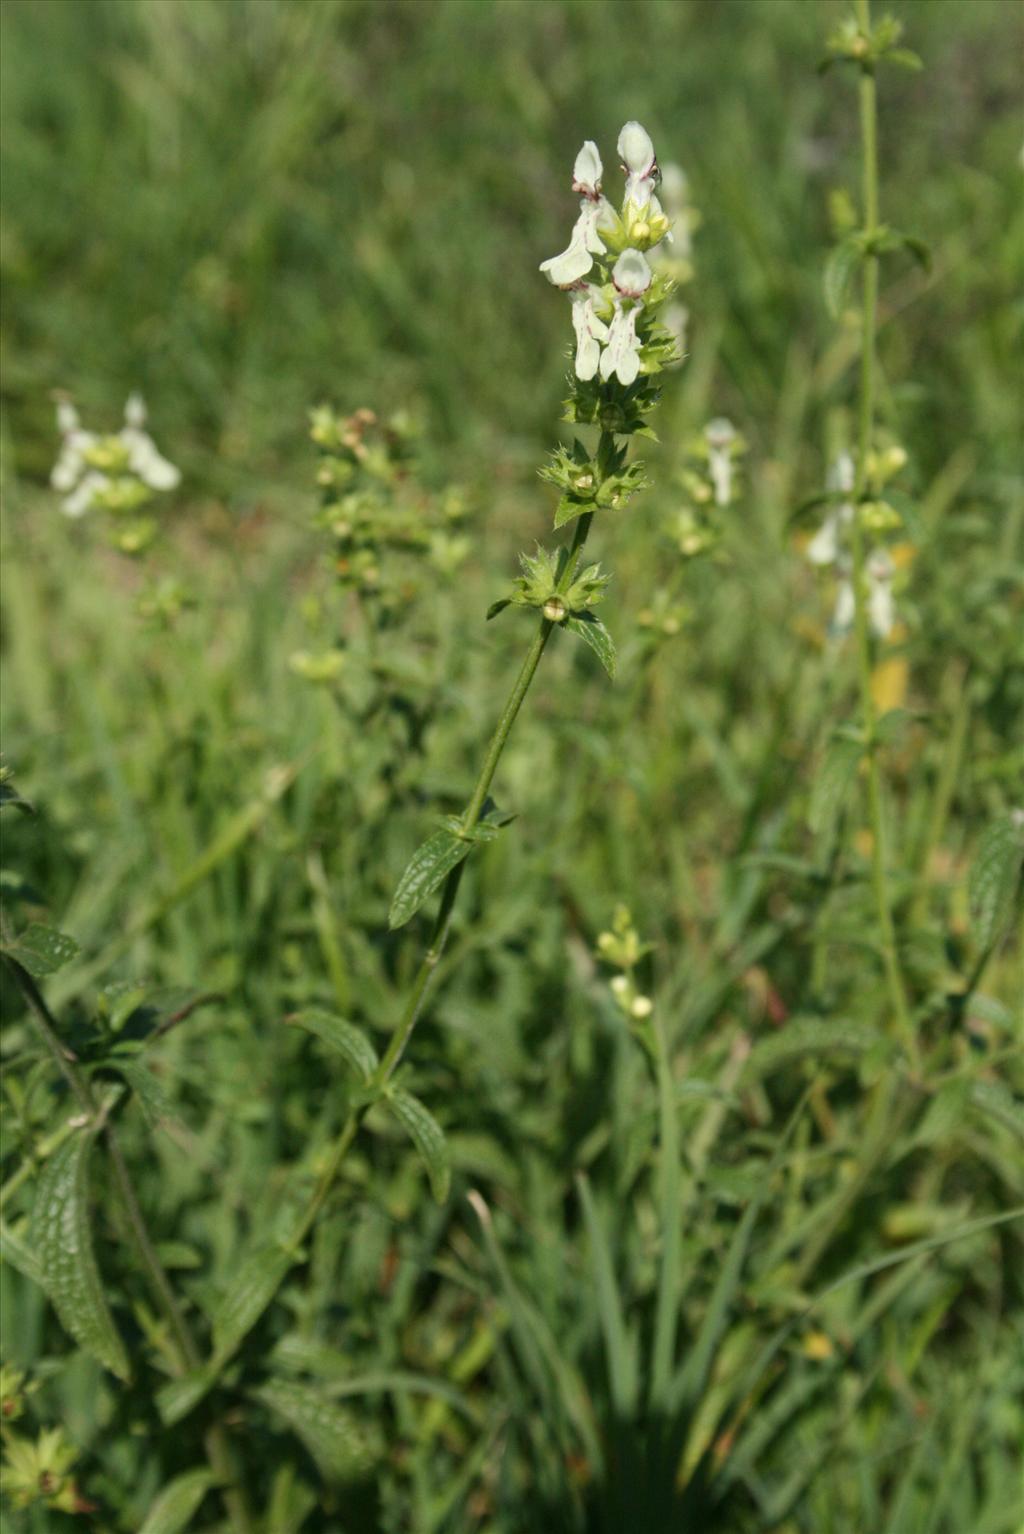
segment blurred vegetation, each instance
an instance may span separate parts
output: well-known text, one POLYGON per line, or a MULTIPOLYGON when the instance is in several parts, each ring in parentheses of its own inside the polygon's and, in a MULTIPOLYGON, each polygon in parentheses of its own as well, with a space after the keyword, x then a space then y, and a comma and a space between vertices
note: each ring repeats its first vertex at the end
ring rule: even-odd
MULTIPOLYGON (((306 1189, 345 1105, 337 1067, 281 1019, 301 1006, 328 1005, 385 1038, 418 958, 421 930, 387 933, 387 901, 434 815, 458 809, 519 651, 517 619, 481 620, 552 513, 535 468, 554 439, 566 364, 566 308, 535 269, 564 235, 571 158, 586 135, 606 146, 633 115, 686 171, 698 210, 688 361, 668 383, 650 458, 656 486, 628 516, 599 518, 594 551, 616 574, 606 611, 622 657, 613 687, 584 652, 555 643, 503 761, 497 795, 520 819, 471 866, 451 956, 405 1072, 449 1132, 456 1177, 447 1207, 431 1207, 416 1159, 383 1119, 358 1144, 307 1254, 223 1383, 263 1530, 462 1534, 636 1528, 828 1534, 1018 1534, 1021 1414, 1021 1227, 971 1225, 1024 1202, 1020 1106, 1024 963, 1019 924, 987 955, 969 921, 968 874, 990 825, 1024 799, 1024 499, 1022 495, 1020 14, 1001 0, 910 0, 892 5, 927 70, 883 78, 882 215, 932 245, 931 274, 895 260, 882 283, 882 421, 909 453, 913 509, 898 594, 901 627, 874 674, 881 707, 900 711, 886 746, 900 925, 928 1063, 902 1094, 885 1144, 867 1156, 872 1105, 887 1074, 882 973, 869 937, 864 815, 856 796, 824 832, 813 805, 831 727, 856 709, 852 657, 826 634, 831 595, 800 554, 808 523, 793 516, 849 434, 858 324, 826 316, 820 270, 856 182, 856 113, 850 81, 814 72, 841 6, 800 0, 436 0, 6 0, 2 10, 3 161, 4 748, 35 816, 4 813, 6 894, 74 936, 83 954, 45 988, 70 1037, 92 1039, 99 989, 121 981, 197 989, 210 1000, 154 1043, 150 1058, 169 1107, 155 1132, 132 1099, 118 1117, 149 1221, 200 1325, 253 1241, 306 1189), (687 1426, 685 1499, 641 1506, 637 1466, 665 1424, 615 1398, 626 1351, 648 1341, 663 1241, 657 1090, 593 952, 621 899, 655 949, 638 970, 671 1042, 685 1193, 680 1310, 684 1346, 701 1337, 728 1252, 741 1259, 705 1392, 687 1426), (457 481, 473 551, 456 571, 423 557, 399 568, 401 601, 370 623, 336 581, 320 532, 307 411, 321 400, 420 421, 415 489, 432 506, 457 481), (52 390, 112 424, 132 388, 144 392, 160 445, 186 474, 161 542, 136 567, 61 513, 46 480, 56 453, 52 390), (687 568, 678 635, 636 621, 675 587, 680 476, 691 435, 711 416, 728 415, 748 440, 747 487, 715 557, 687 568), (342 1399, 369 1433, 373 1474, 331 1482, 258 1399, 269 1363, 342 1399), (151 575, 180 581, 189 601, 173 622, 140 621, 135 599, 151 575), (289 662, 329 644, 346 666, 318 686, 289 662), (744 1209, 768 1189, 742 1254, 734 1244, 744 1209), (744 1372, 772 1338, 777 1351, 763 1380, 744 1372), (601 1232, 625 1319, 616 1327, 601 1232), (487 1201, 484 1228, 465 1200, 472 1187, 487 1201)), ((69 1345, 39 1289, 2 1264, 5 1361, 31 1372, 35 1421, 66 1426, 96 1530, 136 1530, 162 1484, 200 1462, 200 1422, 160 1429, 144 1294, 99 1197, 98 1242, 119 1325, 144 1363, 130 1392, 69 1345)), ((5 985, 5 1186, 70 1110, 60 1085, 36 1070, 21 1004, 5 985)), ((32 1183, 16 1183, 3 1216, 23 1236, 32 1183)), ((64 1528, 64 1514, 12 1513, 12 1529, 64 1528)), ((218 1527, 212 1495, 194 1527, 218 1527)))

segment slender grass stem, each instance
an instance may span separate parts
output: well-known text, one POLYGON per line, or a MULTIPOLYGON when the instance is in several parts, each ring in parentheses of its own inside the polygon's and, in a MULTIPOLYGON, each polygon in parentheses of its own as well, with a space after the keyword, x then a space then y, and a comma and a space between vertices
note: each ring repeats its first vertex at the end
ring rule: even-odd
MULTIPOLYGON (((6 956, 5 962, 27 1005, 33 1026, 66 1082, 78 1106, 93 1121, 99 1123, 106 1146, 115 1185, 137 1254, 170 1330, 182 1374, 199 1367, 202 1355, 150 1236, 114 1126, 109 1117, 104 1115, 88 1082, 60 1040, 58 1026, 32 976, 17 962, 6 956)), ((205 1434, 204 1442, 209 1462, 222 1488, 232 1528, 238 1534, 251 1534, 253 1525, 244 1492, 235 1475, 228 1436, 220 1424, 212 1424, 205 1434)))
MULTIPOLYGON (((895 1025, 912 1061, 917 1061, 917 1045, 900 964, 887 873, 887 844, 877 729, 877 711, 871 686, 871 651, 868 624, 865 539, 859 510, 867 491, 868 462, 874 433, 877 310, 878 306, 878 255, 869 248, 864 260, 862 294, 862 326, 857 465, 854 498, 858 513, 852 521, 853 582, 855 602, 855 634, 863 732, 867 755, 869 813, 872 833, 872 882, 889 1002, 895 1025)), ((862 159, 864 232, 869 243, 878 230, 879 218, 876 87, 873 63, 861 66, 859 86, 862 159)), ((857 0, 857 19, 864 34, 870 31, 870 0, 857 0)))
POLYGON ((674 1368, 679 1303, 683 1206, 681 1194, 680 1145, 674 1080, 668 1039, 661 1019, 656 1010, 652 1027, 658 1092, 660 1131, 660 1194, 663 1243, 659 1271, 652 1359, 651 1398, 657 1408, 667 1407, 674 1368))

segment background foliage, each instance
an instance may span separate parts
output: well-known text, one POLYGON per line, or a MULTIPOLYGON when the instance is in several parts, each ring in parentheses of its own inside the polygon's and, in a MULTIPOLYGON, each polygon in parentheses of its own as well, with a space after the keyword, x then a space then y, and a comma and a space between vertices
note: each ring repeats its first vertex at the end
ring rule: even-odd
MULTIPOLYGON (((784 1157, 750 1235, 688 1446, 693 1528, 1014 1534, 1019 1527, 1021 1250, 1018 1224, 907 1252, 1023 1201, 1019 1056, 1024 966, 1018 923, 985 955, 969 906, 969 872, 988 829, 1023 799, 1021 399, 1010 364, 1020 336, 1019 18, 1000 0, 895 4, 927 72, 886 76, 882 88, 883 213, 932 244, 933 272, 887 266, 882 297, 882 421, 908 451, 914 504, 898 635, 875 672, 881 706, 902 710, 886 750, 901 928, 927 1050, 924 1077, 871 1163, 865 1133, 886 1070, 884 997, 865 901, 866 845, 859 793, 825 814, 820 784, 830 726, 854 712, 852 657, 826 635, 831 596, 801 556, 793 508, 820 487, 853 397, 856 321, 828 319, 820 272, 857 174, 853 91, 813 72, 839 7, 802 0, 495 4, 253 0, 8 0, 3 10, 5 750, 35 816, 4 812, 6 895, 73 936, 83 953, 45 986, 69 1039, 89 1039, 101 987, 130 979, 210 997, 147 1052, 161 1094, 155 1130, 133 1098, 119 1109, 120 1132, 165 1259, 196 1317, 212 1312, 249 1241, 265 1238, 308 1184, 344 1103, 340 1069, 284 1016, 327 1005, 386 1038, 423 932, 387 933, 388 899, 434 814, 458 809, 516 655, 515 617, 481 624, 519 549, 546 532, 552 497, 535 479, 564 391, 566 313, 535 268, 561 242, 570 160, 584 134, 605 142, 634 114, 687 173, 703 222, 696 239, 689 360, 665 390, 650 494, 594 534, 616 577, 606 611, 622 655, 613 687, 581 647, 554 645, 501 768, 499 798, 519 820, 472 865, 452 957, 405 1074, 450 1133, 454 1192, 435 1208, 412 1152, 383 1117, 351 1154, 339 1195, 224 1385, 263 1529, 498 1531, 627 1527, 581 1422, 623 1473, 657 1428, 616 1396, 632 1348, 645 1347, 663 1239, 656 1091, 592 952, 620 899, 655 948, 639 972, 671 1042, 683 1160, 683 1344, 701 1337, 738 1224, 774 1153, 784 1157), (318 400, 418 416, 423 494, 464 484, 473 549, 454 581, 428 563, 410 567, 401 611, 367 640, 322 551, 306 412, 318 400), (181 579, 195 602, 168 628, 138 620, 139 571, 60 516, 46 479, 55 454, 51 389, 112 423, 132 387, 145 392, 159 440, 187 477, 149 568, 181 579), (716 558, 688 571, 682 633, 668 637, 636 622, 680 564, 670 531, 686 441, 714 414, 728 414, 749 441, 748 488, 716 558), (283 1375, 314 1384, 349 1409, 359 1449, 316 1452, 265 1395, 283 1375), (351 663, 325 687, 297 678, 288 658, 341 634, 351 663), (786 1323, 777 1364, 754 1390, 741 1377, 753 1354, 786 1323), (903 1256, 891 1269, 854 1278, 807 1312, 808 1298, 878 1258, 903 1256), (480 1189, 494 1226, 466 1203, 480 1189), (807 1091, 791 1141, 779 1136, 807 1091)), ((68 1342, 40 1290, 3 1264, 4 1360, 31 1372, 34 1425, 65 1424, 96 1530, 138 1530, 161 1485, 199 1463, 199 1427, 159 1430, 159 1352, 98 1171, 96 1242, 115 1317, 138 1365, 129 1391, 68 1342)), ((35 1067, 20 1001, 5 988, 5 1220, 24 1236, 34 1180, 16 1172, 70 1113, 60 1082, 35 1067)), ((36 1509, 11 1527, 56 1528, 64 1515, 36 1509)), ((192 1526, 216 1525, 212 1493, 192 1526)))

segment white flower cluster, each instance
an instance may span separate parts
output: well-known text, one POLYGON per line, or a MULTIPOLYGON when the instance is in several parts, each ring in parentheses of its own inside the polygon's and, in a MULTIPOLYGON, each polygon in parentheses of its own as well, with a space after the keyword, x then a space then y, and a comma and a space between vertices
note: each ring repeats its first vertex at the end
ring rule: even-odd
POLYGON ((641 366, 641 343, 636 327, 654 276, 644 253, 668 235, 669 223, 655 194, 659 171, 652 141, 640 123, 630 121, 622 128, 617 146, 626 180, 622 212, 618 215, 601 191, 602 161, 595 142, 586 140, 575 160, 572 187, 580 196, 580 211, 566 250, 539 266, 553 284, 570 293, 576 342, 575 373, 580 380, 617 378, 626 387, 636 380, 641 366), (600 283, 589 279, 597 258, 609 255, 610 247, 620 251, 607 279, 602 270, 600 283))
POLYGON ((113 510, 133 509, 148 500, 152 492, 172 491, 181 481, 180 471, 161 455, 145 428, 147 416, 144 400, 135 392, 126 401, 123 428, 115 435, 107 437, 82 429, 76 408, 66 400, 57 405, 57 422, 62 440, 59 456, 51 474, 51 485, 65 496, 61 506, 66 515, 77 518, 97 507, 113 510))
MULTIPOLYGON (((847 532, 855 514, 853 500, 843 500, 832 507, 806 550, 807 559, 817 567, 834 566, 839 578, 831 629, 835 634, 844 635, 853 627, 856 609, 852 560, 845 546, 847 532)), ((879 545, 869 556, 865 566, 868 617, 873 632, 880 638, 888 637, 895 624, 895 607, 892 590, 895 565, 887 549, 879 545)), ((835 462, 829 476, 829 488, 835 492, 852 496, 855 480, 855 467, 851 455, 843 452, 835 462)))

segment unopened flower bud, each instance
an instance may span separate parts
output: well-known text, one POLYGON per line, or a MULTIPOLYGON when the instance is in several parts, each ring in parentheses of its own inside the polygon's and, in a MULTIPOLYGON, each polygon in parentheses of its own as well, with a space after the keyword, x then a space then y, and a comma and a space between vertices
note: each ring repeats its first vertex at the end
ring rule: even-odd
POLYGON ((556 594, 551 596, 544 604, 542 611, 544 618, 551 622, 558 623, 563 621, 567 615, 567 610, 564 602, 561 597, 556 594))
POLYGON ((617 143, 618 152, 626 170, 635 175, 643 177, 649 176, 656 165, 653 142, 647 132, 639 122, 633 120, 626 123, 621 130, 617 143))

